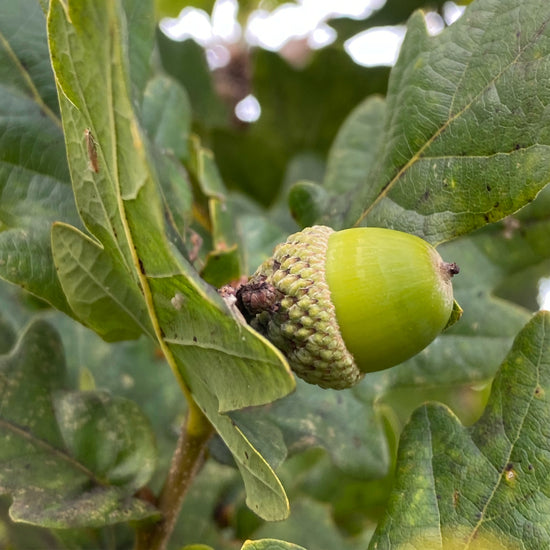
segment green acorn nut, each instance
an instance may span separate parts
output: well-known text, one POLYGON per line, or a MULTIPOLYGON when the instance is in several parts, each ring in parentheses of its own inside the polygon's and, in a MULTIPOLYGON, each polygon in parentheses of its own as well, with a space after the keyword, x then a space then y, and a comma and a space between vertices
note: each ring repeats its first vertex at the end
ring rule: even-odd
POLYGON ((314 226, 290 236, 286 242, 277 246, 272 257, 261 265, 251 279, 237 291, 237 304, 252 326, 276 345, 287 357, 290 365, 297 375, 324 388, 342 389, 353 386, 368 372, 378 371, 398 364, 413 356, 426 347, 444 328, 455 320, 451 279, 458 271, 456 264, 444 262, 436 250, 421 238, 402 232, 380 228, 354 228, 336 232, 325 226, 314 226))

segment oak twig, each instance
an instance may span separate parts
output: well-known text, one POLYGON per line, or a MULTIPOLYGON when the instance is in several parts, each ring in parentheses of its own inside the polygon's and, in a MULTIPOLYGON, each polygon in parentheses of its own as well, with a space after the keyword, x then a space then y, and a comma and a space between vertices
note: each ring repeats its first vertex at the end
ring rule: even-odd
POLYGON ((162 514, 162 519, 155 524, 143 526, 138 529, 135 546, 135 550, 164 550, 172 533, 182 505, 184 497, 193 480, 200 470, 205 460, 208 441, 214 431, 208 420, 190 396, 188 397, 189 410, 181 431, 166 480, 157 501, 157 506, 162 514))

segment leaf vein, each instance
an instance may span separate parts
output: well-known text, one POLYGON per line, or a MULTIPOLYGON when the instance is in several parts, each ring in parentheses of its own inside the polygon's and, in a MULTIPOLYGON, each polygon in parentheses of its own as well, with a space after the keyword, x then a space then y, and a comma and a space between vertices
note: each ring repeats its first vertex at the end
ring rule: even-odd
POLYGON ((420 148, 415 154, 411 153, 411 158, 399 169, 397 173, 382 189, 376 198, 362 213, 353 226, 359 226, 366 216, 371 212, 375 205, 385 198, 404 174, 422 155, 449 126, 453 122, 458 119, 468 111, 476 101, 516 63, 520 57, 532 44, 535 39, 542 34, 543 30, 548 24, 550 19, 546 19, 541 25, 537 31, 533 35, 530 41, 527 42, 523 48, 519 48, 518 52, 514 59, 504 67, 490 80, 485 85, 466 105, 454 115, 450 117, 440 127, 420 148))
POLYGON ((202 343, 189 340, 178 339, 165 337, 163 340, 168 344, 189 347, 196 347, 207 350, 216 351, 227 356, 257 363, 261 361, 266 364, 276 366, 280 364, 276 361, 262 359, 260 360, 257 356, 245 354, 241 354, 227 349, 227 348, 210 343, 202 343))
MULTIPOLYGON (((465 550, 469 548, 482 524, 488 520, 485 516, 486 511, 497 491, 501 485, 504 478, 503 472, 501 470, 498 480, 481 511, 478 522, 474 527, 465 547, 465 550)), ((526 420, 529 416, 529 411, 534 399, 534 392, 531 392, 529 402, 523 414, 515 435, 512 440, 505 434, 510 444, 508 454, 504 462, 506 465, 509 461, 516 444, 522 432, 523 426, 526 420)), ((540 380, 540 368, 543 352, 543 346, 539 350, 537 361, 535 366, 537 375, 536 384, 538 387, 540 380)), ((480 450, 483 455, 483 451, 481 448, 480 450)))
POLYGON ((0 427, 7 431, 28 441, 32 444, 41 448, 45 451, 52 454, 59 459, 69 464, 83 473, 96 484, 102 486, 106 486, 107 484, 99 479, 94 473, 81 463, 65 452, 55 447, 45 440, 37 437, 24 428, 4 418, 0 418, 0 427))
POLYGON ((62 128, 62 123, 59 117, 45 104, 29 74, 11 47, 10 43, 2 32, 0 32, 0 42, 4 47, 12 61, 21 74, 23 79, 29 90, 32 97, 40 107, 41 110, 60 128, 62 128))

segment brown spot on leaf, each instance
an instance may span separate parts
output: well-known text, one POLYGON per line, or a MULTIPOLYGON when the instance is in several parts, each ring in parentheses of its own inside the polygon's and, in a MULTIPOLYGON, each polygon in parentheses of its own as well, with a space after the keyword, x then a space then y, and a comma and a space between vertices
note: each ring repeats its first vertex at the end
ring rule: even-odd
POLYGON ((459 494, 458 490, 455 489, 454 493, 453 491, 453 506, 456 507, 457 507, 459 499, 459 494))

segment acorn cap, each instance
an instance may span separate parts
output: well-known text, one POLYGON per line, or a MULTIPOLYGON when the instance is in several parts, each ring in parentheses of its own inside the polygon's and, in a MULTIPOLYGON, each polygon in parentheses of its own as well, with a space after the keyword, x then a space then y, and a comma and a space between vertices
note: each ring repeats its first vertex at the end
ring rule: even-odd
POLYGON ((277 246, 272 257, 261 265, 249 281, 249 285, 265 286, 266 290, 274 287, 280 293, 278 301, 252 318, 250 324, 283 351, 296 374, 308 381, 324 388, 343 389, 353 386, 364 376, 345 344, 341 334, 325 273, 325 266, 329 237, 335 231, 325 226, 313 226, 290 236, 286 242, 277 246))
POLYGON ((355 385, 365 374, 397 365, 421 351, 443 330, 459 318, 461 310, 454 300, 451 279, 458 271, 456 264, 446 263, 431 245, 419 237, 398 231, 382 228, 354 228, 336 232, 327 226, 312 226, 292 235, 275 249, 273 256, 261 265, 251 279, 237 291, 237 304, 251 325, 285 353, 291 367, 301 378, 325 388, 342 389, 355 385))

